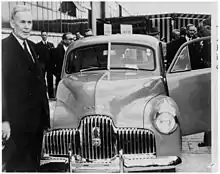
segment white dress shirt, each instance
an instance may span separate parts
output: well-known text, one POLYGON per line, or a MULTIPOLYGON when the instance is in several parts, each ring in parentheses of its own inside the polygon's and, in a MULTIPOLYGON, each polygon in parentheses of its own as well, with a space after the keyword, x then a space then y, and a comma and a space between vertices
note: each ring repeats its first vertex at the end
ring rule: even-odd
POLYGON ((68 48, 68 46, 67 48, 64 44, 63 47, 65 51, 66 52, 68 48))

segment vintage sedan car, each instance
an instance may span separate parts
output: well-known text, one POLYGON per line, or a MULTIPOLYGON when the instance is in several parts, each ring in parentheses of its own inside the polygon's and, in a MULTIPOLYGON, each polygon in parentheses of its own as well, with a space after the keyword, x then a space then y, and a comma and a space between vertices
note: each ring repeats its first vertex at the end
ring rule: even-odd
MULTIPOLYGON (((62 77, 57 90, 57 99, 51 119, 52 129, 44 134, 41 166, 43 171, 95 172, 114 172, 147 171, 175 169, 181 162, 181 136, 211 130, 211 109, 210 68, 207 63, 200 69, 192 69, 190 61, 189 44, 200 44, 204 41, 210 40, 210 38, 201 38, 185 44, 181 47, 167 71, 165 71, 161 42, 153 37, 144 35, 112 35, 110 36, 96 36, 87 38, 74 42, 67 50, 63 64, 62 77)), ((203 55, 202 62, 206 60, 203 55)))

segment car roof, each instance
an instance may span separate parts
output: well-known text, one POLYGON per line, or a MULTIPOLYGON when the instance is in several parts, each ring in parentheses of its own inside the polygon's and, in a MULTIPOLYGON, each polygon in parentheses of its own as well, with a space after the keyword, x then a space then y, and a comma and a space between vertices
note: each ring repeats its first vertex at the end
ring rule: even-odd
POLYGON ((133 34, 129 35, 119 34, 114 34, 112 35, 107 35, 109 36, 104 35, 94 36, 84 38, 75 42, 69 46, 68 50, 71 50, 80 47, 97 44, 104 43, 112 42, 117 43, 123 43, 140 44, 147 45, 153 47, 155 47, 158 43, 159 42, 155 37, 147 35, 133 34))

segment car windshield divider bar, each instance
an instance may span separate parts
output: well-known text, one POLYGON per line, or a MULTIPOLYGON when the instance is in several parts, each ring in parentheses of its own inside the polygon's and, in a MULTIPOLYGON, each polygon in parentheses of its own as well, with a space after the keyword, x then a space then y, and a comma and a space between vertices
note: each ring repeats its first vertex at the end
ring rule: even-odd
POLYGON ((110 70, 110 56, 111 46, 111 42, 109 40, 108 45, 108 51, 107 64, 107 70, 110 70))

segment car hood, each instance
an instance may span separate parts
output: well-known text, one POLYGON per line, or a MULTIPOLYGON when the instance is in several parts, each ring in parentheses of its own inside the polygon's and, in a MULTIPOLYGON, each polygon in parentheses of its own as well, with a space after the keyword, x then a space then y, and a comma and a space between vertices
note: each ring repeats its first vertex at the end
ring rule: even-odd
POLYGON ((62 80, 59 85, 57 95, 57 102, 53 119, 53 128, 76 128, 79 124, 81 118, 87 115, 106 115, 112 117, 116 126, 123 127, 143 127, 143 115, 146 102, 150 100, 152 97, 165 92, 163 82, 161 76, 156 76, 148 72, 128 71, 130 72, 122 71, 104 71, 100 72, 93 72, 95 73, 87 72, 74 74, 67 77, 62 80))

